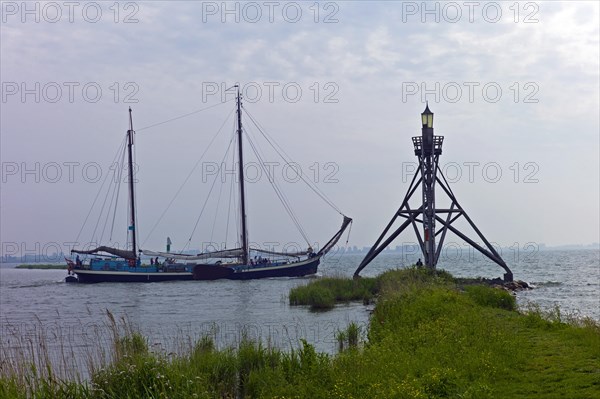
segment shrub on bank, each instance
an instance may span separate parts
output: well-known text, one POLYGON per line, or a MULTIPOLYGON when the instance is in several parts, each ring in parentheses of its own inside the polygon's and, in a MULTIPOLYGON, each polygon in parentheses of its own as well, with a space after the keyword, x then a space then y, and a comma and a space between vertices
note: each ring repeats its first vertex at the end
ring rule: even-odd
POLYGON ((289 297, 289 301, 291 305, 310 305, 312 310, 325 310, 333 308, 336 303, 354 301, 370 302, 377 292, 377 280, 373 278, 356 279, 352 279, 336 277, 337 278, 324 278, 313 281, 306 285, 293 288, 290 292, 289 297))
POLYGON ((484 286, 479 286, 476 285, 464 287, 467 294, 473 301, 479 305, 493 307, 508 310, 516 310, 517 307, 516 302, 516 298, 510 293, 502 289, 484 286))

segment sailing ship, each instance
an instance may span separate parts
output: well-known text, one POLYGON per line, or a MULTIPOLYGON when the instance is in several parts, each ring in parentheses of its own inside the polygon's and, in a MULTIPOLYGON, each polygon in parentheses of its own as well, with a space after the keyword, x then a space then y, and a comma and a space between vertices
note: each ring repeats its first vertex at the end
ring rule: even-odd
POLYGON ((125 249, 102 246, 87 250, 74 248, 71 252, 75 259, 66 259, 68 267, 68 275, 66 281, 85 283, 112 282, 154 282, 176 280, 210 280, 223 279, 242 280, 275 277, 298 277, 315 274, 322 258, 335 246, 353 220, 340 212, 343 218, 342 225, 330 240, 319 250, 315 252, 309 245, 306 250, 293 252, 279 252, 250 247, 248 238, 242 131, 242 105, 239 85, 236 85, 237 93, 236 97, 238 157, 239 197, 240 204, 239 211, 241 233, 239 247, 196 254, 177 253, 138 249, 136 235, 135 186, 134 182, 132 149, 134 144, 134 135, 132 111, 129 107, 129 129, 127 133, 128 184, 129 194, 129 218, 128 235, 131 246, 125 249), (151 259, 150 265, 142 262, 142 255, 151 259), (82 261, 79 255, 90 256, 90 260, 82 261))

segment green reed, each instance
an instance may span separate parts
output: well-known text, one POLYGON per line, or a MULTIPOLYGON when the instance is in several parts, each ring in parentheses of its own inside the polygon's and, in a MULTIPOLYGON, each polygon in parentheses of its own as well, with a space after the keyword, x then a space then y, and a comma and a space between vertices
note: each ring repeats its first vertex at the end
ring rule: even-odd
POLYGON ((192 341, 182 337, 179 354, 153 350, 147 339, 125 319, 117 319, 107 312, 107 321, 98 332, 98 340, 91 342, 85 373, 71 369, 73 362, 68 343, 58 357, 48 349, 49 334, 61 334, 42 329, 36 334, 8 344, 5 336, 0 342, 0 398, 307 398, 559 398, 596 398, 600 384, 600 325, 593 320, 566 315, 557 308, 548 312, 542 311, 534 305, 516 310, 513 295, 503 290, 486 286, 461 289, 446 272, 432 272, 421 269, 387 271, 364 286, 337 282, 322 287, 334 287, 331 296, 337 301, 336 286, 364 288, 377 299, 368 328, 364 330, 353 322, 338 334, 342 350, 335 356, 319 353, 304 340, 287 352, 244 337, 235 346, 220 348, 209 334, 192 341))

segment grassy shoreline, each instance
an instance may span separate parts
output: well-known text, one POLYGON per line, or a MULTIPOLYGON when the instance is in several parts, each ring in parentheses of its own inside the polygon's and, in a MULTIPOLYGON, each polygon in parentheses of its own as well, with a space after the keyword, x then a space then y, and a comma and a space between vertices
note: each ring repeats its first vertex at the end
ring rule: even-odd
MULTIPOLYGON (((361 301, 365 304, 373 303, 384 288, 389 279, 396 271, 391 271, 375 277, 363 277, 356 279, 351 279, 347 277, 325 277, 291 289, 289 296, 289 304, 293 306, 309 306, 311 311, 323 311, 332 309, 337 304, 355 301, 361 301)), ((454 283, 460 290, 467 290, 472 286, 488 286, 510 290, 526 289, 531 287, 526 283, 521 281, 506 283, 499 279, 473 278, 455 278, 445 270, 436 270, 418 269, 414 265, 408 273, 412 273, 410 278, 422 282, 450 284, 454 283)))
POLYGON ((459 286, 448 273, 431 273, 417 269, 388 271, 370 282, 358 283, 343 281, 320 284, 321 294, 340 302, 367 295, 378 295, 367 332, 361 331, 354 324, 339 332, 340 352, 334 356, 318 353, 305 341, 296 349, 287 352, 244 339, 236 348, 217 349, 209 336, 191 344, 188 351, 178 355, 153 353, 144 337, 129 327, 119 329, 114 319, 109 324, 113 337, 109 361, 91 368, 89 382, 60 379, 42 363, 29 364, 28 356, 22 356, 19 364, 10 363, 13 357, 4 346, 0 350, 0 397, 73 398, 131 398, 135 397, 204 398, 557 398, 593 398, 600 388, 600 325, 588 319, 568 319, 557 309, 548 313, 535 308, 517 310, 514 297, 504 290, 481 285, 459 286), (347 290, 340 293, 339 286, 347 285, 347 290))

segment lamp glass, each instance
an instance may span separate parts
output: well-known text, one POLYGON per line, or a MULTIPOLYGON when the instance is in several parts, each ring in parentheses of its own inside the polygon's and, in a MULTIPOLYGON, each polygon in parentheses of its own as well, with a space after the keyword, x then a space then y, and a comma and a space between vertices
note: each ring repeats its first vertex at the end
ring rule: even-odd
POLYGON ((427 107, 425 111, 421 114, 422 118, 422 124, 424 127, 431 128, 433 127, 433 113, 430 111, 428 107, 427 107))

